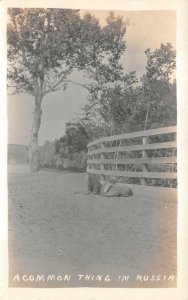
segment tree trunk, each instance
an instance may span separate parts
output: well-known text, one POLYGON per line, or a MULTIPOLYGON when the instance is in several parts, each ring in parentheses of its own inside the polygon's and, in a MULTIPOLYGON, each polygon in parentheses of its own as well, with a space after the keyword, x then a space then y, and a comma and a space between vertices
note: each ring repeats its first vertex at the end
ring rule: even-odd
POLYGON ((38 143, 38 135, 41 123, 41 118, 42 112, 41 105, 43 96, 42 93, 42 86, 40 81, 38 80, 36 85, 35 100, 35 106, 33 116, 33 121, 30 139, 29 152, 29 162, 30 170, 31 172, 35 172, 39 170, 40 168, 39 152, 38 143))

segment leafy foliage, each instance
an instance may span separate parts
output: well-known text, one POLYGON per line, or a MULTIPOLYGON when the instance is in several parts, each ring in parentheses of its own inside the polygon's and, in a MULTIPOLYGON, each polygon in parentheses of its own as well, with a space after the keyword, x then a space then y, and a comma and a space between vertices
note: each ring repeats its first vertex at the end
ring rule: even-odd
POLYGON ((56 152, 62 154, 63 154, 67 153, 70 158, 73 154, 77 153, 81 153, 83 151, 87 152, 87 145, 89 141, 90 140, 85 128, 79 123, 76 122, 66 123, 66 129, 65 134, 63 137, 56 141, 56 152))
POLYGON ((34 79, 40 77, 44 82, 42 93, 43 95, 56 90, 58 86, 62 85, 66 88, 68 76, 76 69, 85 72, 89 78, 97 82, 105 82, 114 81, 121 76, 122 68, 118 61, 126 47, 124 39, 126 28, 121 17, 115 18, 113 14, 108 17, 106 26, 101 27, 98 20, 88 13, 81 18, 78 10, 33 8, 26 9, 16 8, 9 8, 10 21, 8 25, 7 33, 9 69, 8 70, 8 78, 10 83, 14 83, 16 92, 24 92, 35 95, 35 84, 34 79))
POLYGON ((152 52, 149 48, 145 52, 147 58, 147 62, 146 69, 145 73, 141 79, 142 96, 145 103, 145 112, 144 129, 153 127, 157 125, 157 123, 163 124, 165 122, 164 113, 169 105, 166 105, 168 96, 170 93, 170 89, 171 85, 170 82, 171 76, 175 68, 175 62, 176 54, 170 43, 165 44, 167 45, 161 44, 160 48, 152 52))
POLYGON ((87 77, 86 84, 80 84, 90 91, 94 87, 108 83, 112 83, 122 78, 123 74, 123 69, 119 60, 126 47, 124 37, 126 30, 126 26, 121 17, 115 18, 113 14, 108 15, 106 26, 101 26, 96 18, 88 13, 81 17, 78 10, 34 8, 8 8, 9 20, 7 31, 8 55, 8 87, 13 89, 14 93, 27 93, 34 96, 35 104, 29 151, 30 167, 32 171, 37 171, 39 166, 38 133, 40 128, 42 111, 41 106, 44 96, 61 88, 66 89, 69 82, 72 82, 70 75, 76 70, 81 72, 83 77, 87 77))
POLYGON ((132 72, 123 76, 122 81, 109 86, 97 87, 91 91, 89 99, 91 105, 90 108, 90 115, 95 112, 95 114, 99 115, 103 122, 102 126, 107 125, 110 129, 111 134, 126 132, 173 125, 176 125, 176 82, 171 83, 171 77, 175 67, 175 52, 170 44, 165 44, 167 45, 161 44, 160 48, 152 52, 149 48, 145 51, 147 58, 147 63, 145 72, 139 83, 136 77, 136 73, 132 72))

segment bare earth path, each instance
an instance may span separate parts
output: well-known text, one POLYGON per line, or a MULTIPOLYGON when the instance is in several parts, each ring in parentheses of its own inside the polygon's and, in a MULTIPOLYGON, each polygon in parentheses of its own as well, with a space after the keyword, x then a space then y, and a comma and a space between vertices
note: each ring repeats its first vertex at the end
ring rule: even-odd
POLYGON ((175 189, 162 188, 140 187, 133 186, 134 197, 125 198, 107 198, 96 195, 83 195, 74 193, 85 189, 85 174, 65 173, 59 173, 43 171, 31 175, 23 169, 10 170, 9 175, 9 285, 27 287, 71 287, 81 286, 114 287, 174 287, 176 282, 173 276, 176 275, 176 231, 177 197, 175 189), (118 276, 130 276, 126 280, 118 276), (48 275, 55 275, 48 281, 48 275), (145 280, 137 275, 146 276, 145 280), (96 278, 99 274, 103 279, 96 278), (40 281, 37 275, 41 275, 40 281))

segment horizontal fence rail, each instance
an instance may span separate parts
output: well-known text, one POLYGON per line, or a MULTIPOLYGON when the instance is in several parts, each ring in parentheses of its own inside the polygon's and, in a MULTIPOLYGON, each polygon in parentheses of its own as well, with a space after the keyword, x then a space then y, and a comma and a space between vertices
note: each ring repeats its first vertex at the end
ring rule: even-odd
POLYGON ((94 154, 106 153, 115 152, 123 152, 128 151, 126 152, 132 151, 147 150, 158 149, 175 148, 176 148, 176 142, 170 142, 172 143, 166 142, 168 143, 163 142, 165 143, 160 143, 144 145, 137 145, 121 147, 102 148, 100 149, 92 150, 88 153, 89 155, 94 154))
POLYGON ((99 139, 92 142, 88 144, 88 147, 90 147, 99 143, 103 142, 120 140, 125 139, 148 136, 165 134, 170 133, 175 133, 177 129, 176 126, 170 126, 172 127, 168 127, 153 129, 147 130, 135 132, 127 133, 118 135, 110 136, 102 138, 99 139))
MULTIPOLYGON (((135 172, 131 172, 125 171, 127 172, 121 171, 104 171, 103 170, 102 175, 117 176, 133 177, 146 178, 146 177, 151 178, 164 178, 173 179, 177 178, 176 175, 176 173, 158 172, 139 172, 133 171, 135 172)), ((90 173, 97 174, 101 174, 101 171, 99 170, 92 170, 92 172, 90 173)))
POLYGON ((140 184, 147 184, 149 180, 157 179, 176 180, 177 176, 176 166, 177 162, 176 151, 176 126, 170 126, 172 127, 167 127, 135 132, 105 137, 96 140, 88 144, 88 149, 87 172, 93 174, 104 176, 114 176, 134 179, 137 178, 140 184))
POLYGON ((156 158, 141 158, 123 159, 118 159, 118 163, 116 159, 98 159, 88 160, 87 163, 90 164, 117 164, 117 163, 121 165, 132 164, 164 164, 177 163, 177 158, 175 157, 160 157, 156 158))

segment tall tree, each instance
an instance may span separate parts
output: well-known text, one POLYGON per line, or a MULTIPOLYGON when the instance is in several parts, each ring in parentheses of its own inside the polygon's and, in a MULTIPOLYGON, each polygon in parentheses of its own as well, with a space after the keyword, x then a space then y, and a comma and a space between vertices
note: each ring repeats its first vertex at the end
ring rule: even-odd
POLYGON ((135 72, 131 72, 122 76, 122 80, 112 85, 105 85, 101 86, 99 85, 93 88, 92 92, 90 93, 89 100, 91 105, 91 109, 97 113, 108 127, 111 133, 121 132, 126 122, 128 127, 127 121, 133 110, 135 106, 136 100, 136 96, 135 92, 137 81, 136 74, 135 72))
MULTIPOLYGON (((175 68, 176 62, 176 53, 171 44, 167 43, 168 44, 161 44, 159 48, 152 52, 150 49, 146 49, 145 53, 147 58, 147 62, 146 69, 145 73, 141 79, 142 86, 141 88, 142 100, 139 102, 142 102, 142 107, 145 111, 144 124, 143 126, 145 130, 152 125, 157 123, 157 119, 159 124, 163 124, 168 117, 165 113, 168 109, 167 102, 168 95, 172 93, 173 88, 171 82, 171 77, 175 68)), ((172 111, 175 109, 172 107, 172 111)))
POLYGON ((87 77, 85 84, 81 84, 91 92, 91 86, 101 85, 122 79, 123 69, 119 60, 126 47, 124 37, 126 30, 126 26, 121 17, 115 18, 113 14, 109 15, 105 26, 101 26, 96 18, 87 13, 82 18, 77 10, 53 9, 33 9, 9 8, 9 22, 7 30, 8 56, 8 86, 14 88, 14 92, 19 93, 27 93, 33 96, 35 107, 33 117, 33 123, 31 132, 29 152, 29 158, 31 171, 35 171, 39 169, 38 135, 41 122, 42 111, 41 106, 43 100, 46 95, 60 88, 66 89, 68 83, 72 82, 70 76, 75 70, 79 70, 83 75, 87 77))

